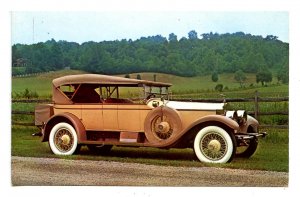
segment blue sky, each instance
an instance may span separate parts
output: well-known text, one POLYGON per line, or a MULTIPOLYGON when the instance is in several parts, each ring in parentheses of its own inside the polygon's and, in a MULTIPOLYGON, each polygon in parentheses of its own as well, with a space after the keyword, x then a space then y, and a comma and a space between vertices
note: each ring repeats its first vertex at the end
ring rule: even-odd
POLYGON ((115 11, 89 12, 52 12, 48 11, 44 12, 22 12, 16 11, 11 13, 12 25, 12 44, 18 43, 27 44, 42 42, 50 39, 72 41, 80 43, 91 41, 96 41, 129 39, 136 40, 143 36, 148 36, 161 35, 167 38, 170 33, 175 33, 179 39, 182 37, 187 37, 189 31, 194 30, 197 32, 199 37, 203 33, 215 32, 220 33, 232 33, 240 31, 254 35, 261 35, 264 37, 267 35, 274 35, 284 42, 289 42, 289 16, 288 12, 279 11, 233 12, 179 11, 115 11))

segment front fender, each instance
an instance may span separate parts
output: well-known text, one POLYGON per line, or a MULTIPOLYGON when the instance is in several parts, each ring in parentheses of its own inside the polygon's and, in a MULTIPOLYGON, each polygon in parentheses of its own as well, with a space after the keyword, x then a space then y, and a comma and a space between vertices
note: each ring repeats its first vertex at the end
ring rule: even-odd
POLYGON ((185 129, 184 133, 188 131, 194 127, 203 123, 208 122, 219 122, 226 125, 227 126, 231 128, 235 131, 237 131, 241 128, 239 128, 239 124, 235 121, 230 118, 226 117, 227 116, 217 115, 210 115, 206 116, 197 120, 190 125, 185 129))
POLYGON ((81 121, 78 117, 71 113, 65 112, 67 113, 63 113, 52 116, 47 122, 44 127, 43 132, 42 142, 48 141, 50 132, 54 125, 58 124, 60 122, 66 122, 71 124, 74 128, 77 134, 78 138, 78 143, 83 142, 81 141, 86 141, 86 131, 84 126, 81 121))
POLYGON ((248 115, 247 117, 247 121, 245 125, 240 126, 240 132, 243 133, 247 133, 249 126, 253 126, 251 127, 255 130, 252 132, 257 133, 258 131, 259 123, 256 119, 251 116, 248 115))
POLYGON ((166 143, 162 143, 152 144, 153 146, 160 147, 165 147, 172 146, 172 144, 174 144, 182 137, 190 131, 195 127, 202 124, 209 123, 209 124, 213 122, 216 124, 221 124, 225 125, 230 128, 235 132, 239 131, 239 126, 237 122, 225 116, 219 115, 208 115, 197 120, 190 125, 181 132, 170 141, 169 141, 166 143))

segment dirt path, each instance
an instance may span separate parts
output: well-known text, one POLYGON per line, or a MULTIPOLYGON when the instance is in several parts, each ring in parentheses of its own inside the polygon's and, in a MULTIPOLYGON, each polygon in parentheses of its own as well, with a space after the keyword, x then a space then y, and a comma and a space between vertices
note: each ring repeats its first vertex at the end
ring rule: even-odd
POLYGON ((21 185, 25 186, 32 185, 83 185, 104 186, 108 185, 113 186, 268 186, 288 186, 288 173, 282 172, 258 171, 241 170, 207 167, 180 167, 160 166, 131 163, 126 163, 102 161, 74 160, 69 160, 48 158, 12 157, 12 184, 15 186, 21 185))

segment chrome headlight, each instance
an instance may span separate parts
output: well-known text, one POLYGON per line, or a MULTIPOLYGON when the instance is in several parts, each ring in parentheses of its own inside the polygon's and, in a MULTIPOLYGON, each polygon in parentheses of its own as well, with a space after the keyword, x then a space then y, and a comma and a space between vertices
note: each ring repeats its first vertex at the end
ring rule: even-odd
POLYGON ((247 113, 245 110, 239 110, 237 111, 238 119, 238 123, 241 124, 245 124, 247 121, 248 114, 247 113))
POLYGON ((226 111, 226 112, 225 116, 234 120, 236 120, 238 116, 237 115, 237 111, 226 111))
POLYGON ((240 125, 245 124, 247 121, 247 112, 244 110, 238 110, 236 111, 227 111, 225 115, 225 116, 230 118, 234 120, 240 125))

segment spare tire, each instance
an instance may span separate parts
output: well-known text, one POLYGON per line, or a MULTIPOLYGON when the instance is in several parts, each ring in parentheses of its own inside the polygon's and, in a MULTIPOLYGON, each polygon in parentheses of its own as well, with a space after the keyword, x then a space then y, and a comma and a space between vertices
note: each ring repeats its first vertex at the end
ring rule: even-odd
POLYGON ((144 128, 146 137, 150 143, 166 143, 173 140, 180 133, 182 129, 182 124, 180 114, 174 109, 167 107, 161 106, 155 108, 150 112, 148 114, 145 119, 144 128))

